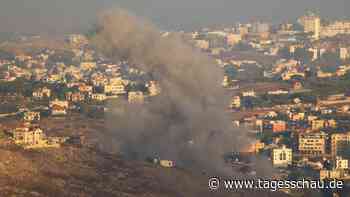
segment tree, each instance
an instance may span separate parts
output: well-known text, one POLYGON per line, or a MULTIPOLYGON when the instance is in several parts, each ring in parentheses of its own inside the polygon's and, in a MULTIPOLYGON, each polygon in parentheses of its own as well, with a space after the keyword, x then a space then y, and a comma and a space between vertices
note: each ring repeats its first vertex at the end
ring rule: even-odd
POLYGON ((13 60, 14 59, 14 55, 11 53, 4 50, 0 49, 0 59, 13 60))
POLYGON ((225 70, 225 74, 231 79, 237 78, 236 77, 238 73, 238 72, 234 65, 226 65, 224 69, 225 70))
POLYGON ((312 55, 311 54, 307 49, 303 48, 297 48, 294 53, 294 58, 297 60, 302 62, 303 63, 309 63, 311 59, 312 55))
POLYGON ((333 52, 326 52, 321 56, 320 61, 321 69, 326 72, 335 72, 339 65, 341 65, 341 60, 338 55, 337 53, 333 52))

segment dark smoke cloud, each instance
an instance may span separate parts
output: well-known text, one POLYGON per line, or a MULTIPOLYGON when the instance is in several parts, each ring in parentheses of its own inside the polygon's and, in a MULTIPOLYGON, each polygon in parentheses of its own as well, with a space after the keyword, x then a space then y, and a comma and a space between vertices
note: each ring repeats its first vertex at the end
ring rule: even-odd
POLYGON ((220 84, 223 78, 222 70, 216 66, 213 61, 186 44, 177 36, 162 37, 157 29, 147 21, 138 18, 123 10, 118 9, 103 13, 99 18, 97 34, 92 40, 96 47, 106 55, 117 60, 125 60, 140 69, 151 73, 161 85, 161 95, 153 98, 151 102, 141 106, 135 105, 113 103, 114 113, 110 116, 111 132, 110 138, 120 151, 134 158, 143 159, 147 156, 158 156, 163 159, 175 160, 178 164, 197 168, 202 167, 208 170, 224 170, 222 154, 229 152, 236 151, 250 142, 242 130, 233 129, 229 116, 224 111, 227 105, 227 98, 220 84))

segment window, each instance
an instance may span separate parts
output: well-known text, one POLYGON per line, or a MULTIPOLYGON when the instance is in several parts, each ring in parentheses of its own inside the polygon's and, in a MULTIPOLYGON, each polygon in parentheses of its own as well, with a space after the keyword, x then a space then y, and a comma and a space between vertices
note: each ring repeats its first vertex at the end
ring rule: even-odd
POLYGON ((279 159, 280 160, 286 160, 286 154, 287 153, 283 152, 281 154, 280 152, 279 159))

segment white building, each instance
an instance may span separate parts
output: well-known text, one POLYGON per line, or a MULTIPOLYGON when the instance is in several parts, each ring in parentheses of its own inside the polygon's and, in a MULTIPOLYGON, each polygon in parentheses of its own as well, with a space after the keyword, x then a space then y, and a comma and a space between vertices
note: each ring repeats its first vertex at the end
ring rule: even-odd
POLYGON ((91 97, 92 100, 99 101, 105 101, 107 98, 105 94, 92 94, 91 97))
POLYGON ((284 145, 282 148, 277 148, 273 149, 272 157, 273 165, 273 166, 278 167, 286 167, 292 164, 292 149, 288 148, 287 149, 284 145))
POLYGON ((339 58, 343 60, 350 58, 349 57, 348 49, 346 48, 339 48, 339 58))
POLYGON ((147 85, 150 96, 154 96, 159 95, 161 91, 159 83, 158 83, 155 81, 150 81, 147 85))
POLYGON ((307 33, 313 33, 313 38, 317 40, 318 39, 320 38, 321 28, 321 21, 320 17, 315 15, 316 14, 311 13, 306 16, 303 16, 298 19, 298 21, 304 28, 304 32, 307 33))
POLYGON ((348 169, 348 160, 346 159, 341 158, 343 157, 336 157, 335 164, 336 169, 348 169))
POLYGON ((242 96, 245 97, 256 97, 256 92, 253 90, 249 91, 242 92, 242 96))

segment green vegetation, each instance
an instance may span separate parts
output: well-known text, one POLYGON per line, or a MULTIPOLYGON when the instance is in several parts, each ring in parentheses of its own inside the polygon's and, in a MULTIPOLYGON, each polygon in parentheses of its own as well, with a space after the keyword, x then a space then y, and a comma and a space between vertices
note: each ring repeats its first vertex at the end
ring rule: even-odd
POLYGON ((342 63, 341 59, 339 58, 339 54, 334 52, 330 52, 326 51, 321 57, 318 62, 319 65, 321 65, 321 70, 327 72, 335 72, 339 65, 343 64, 342 63))
POLYGON ((310 81, 308 86, 311 87, 312 87, 312 92, 314 96, 320 96, 322 97, 327 96, 332 94, 336 94, 343 93, 348 91, 350 86, 350 78, 347 77, 347 76, 340 79, 330 79, 316 80, 310 81))
POLYGON ((312 56, 311 52, 310 52, 305 48, 296 48, 294 53, 294 57, 295 59, 304 63, 309 63, 311 60, 312 56))

